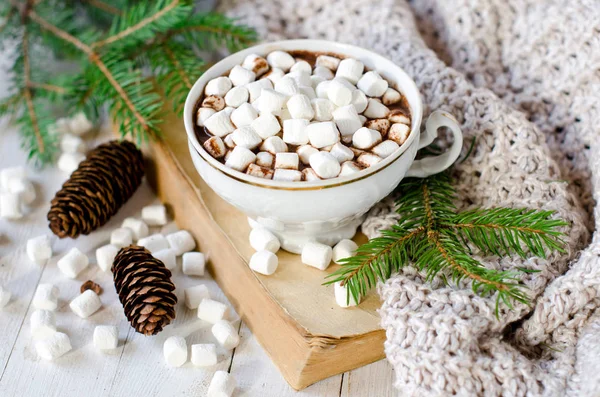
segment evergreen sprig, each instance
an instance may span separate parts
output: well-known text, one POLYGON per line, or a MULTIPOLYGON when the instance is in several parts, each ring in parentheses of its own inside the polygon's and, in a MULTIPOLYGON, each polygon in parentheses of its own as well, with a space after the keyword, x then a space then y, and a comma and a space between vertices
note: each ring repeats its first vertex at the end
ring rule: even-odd
POLYGON ((529 270, 501 271, 485 267, 473 254, 507 256, 515 254, 523 258, 530 256, 546 257, 546 250, 564 252, 564 233, 559 230, 568 223, 553 218, 555 212, 524 209, 500 208, 480 209, 458 212, 454 202, 456 193, 447 174, 441 174, 424 179, 407 179, 398 187, 397 212, 400 216, 398 223, 387 230, 383 230, 381 237, 374 238, 358 248, 355 256, 343 259, 339 269, 327 277, 326 284, 339 283, 347 286, 349 300, 351 295, 357 302, 380 280, 384 282, 403 267, 412 264, 426 275, 426 280, 430 281, 438 277, 447 284, 449 278, 455 284, 466 279, 470 280, 473 291, 484 296, 496 293, 496 314, 501 301, 510 308, 515 301, 527 304, 529 300, 520 279, 521 274, 529 270))
POLYGON ((158 126, 165 100, 158 92, 165 93, 175 109, 180 111, 188 91, 203 71, 205 66, 197 50, 216 50, 223 47, 233 52, 254 42, 257 36, 253 29, 240 25, 234 20, 215 13, 195 14, 190 0, 161 0, 153 1, 121 0, 9 0, 0 5, 0 49, 8 42, 17 42, 17 55, 12 71, 10 96, 0 101, 0 115, 13 114, 23 136, 22 144, 36 164, 46 164, 52 161, 57 150, 57 143, 52 130, 52 121, 61 106, 71 115, 83 110, 90 119, 96 119, 106 105, 110 108, 110 115, 123 136, 131 136, 139 142, 159 135, 158 126), (68 61, 80 67, 49 73, 49 60, 68 61))

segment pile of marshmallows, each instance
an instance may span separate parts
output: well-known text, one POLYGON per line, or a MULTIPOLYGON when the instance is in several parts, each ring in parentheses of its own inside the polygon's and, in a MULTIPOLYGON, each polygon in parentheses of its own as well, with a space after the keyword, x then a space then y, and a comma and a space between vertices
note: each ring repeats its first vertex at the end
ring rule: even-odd
POLYGON ((12 167, 0 170, 0 218, 12 220, 21 219, 24 215, 24 207, 32 204, 36 198, 36 190, 33 184, 28 178, 27 172, 24 167, 12 167))
POLYGON ((273 51, 264 58, 254 54, 246 57, 243 63, 232 68, 228 76, 215 78, 206 84, 205 96, 197 113, 197 125, 203 127, 212 135, 202 146, 215 158, 224 160, 227 167, 261 178, 285 181, 312 181, 350 175, 378 163, 396 151, 406 140, 410 132, 410 119, 399 111, 392 111, 387 107, 401 102, 401 94, 375 71, 364 72, 365 68, 362 62, 351 58, 341 59, 327 55, 317 56, 314 70, 306 60, 297 60, 284 51, 273 51))

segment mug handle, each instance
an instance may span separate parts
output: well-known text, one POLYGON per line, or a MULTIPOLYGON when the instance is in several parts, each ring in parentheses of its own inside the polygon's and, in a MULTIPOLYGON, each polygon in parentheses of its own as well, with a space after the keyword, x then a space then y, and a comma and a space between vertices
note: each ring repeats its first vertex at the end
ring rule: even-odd
POLYGON ((455 118, 447 112, 437 110, 430 115, 426 123, 425 132, 421 134, 418 145, 418 150, 431 144, 437 136, 437 130, 441 127, 447 127, 453 132, 454 141, 451 147, 444 153, 440 155, 427 157, 414 161, 406 175, 408 177, 418 177, 422 178, 439 173, 452 165, 460 155, 463 142, 463 136, 459 125, 455 118))

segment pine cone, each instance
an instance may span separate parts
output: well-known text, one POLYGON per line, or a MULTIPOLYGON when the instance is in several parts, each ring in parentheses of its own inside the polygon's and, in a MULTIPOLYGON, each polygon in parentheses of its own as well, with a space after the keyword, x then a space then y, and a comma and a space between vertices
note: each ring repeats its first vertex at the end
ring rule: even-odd
POLYGON ((175 305, 178 299, 173 292, 176 286, 170 281, 171 273, 160 260, 154 258, 148 250, 139 246, 131 245, 120 250, 114 260, 112 268, 115 287, 127 318, 135 330, 146 335, 153 335, 159 332, 175 318, 175 305))
POLYGON ((61 238, 68 237, 76 238, 81 234, 87 235, 106 223, 133 194, 140 184, 144 173, 144 165, 141 151, 132 143, 127 141, 110 141, 95 148, 71 175, 51 202, 51 208, 47 216, 52 232, 61 238))

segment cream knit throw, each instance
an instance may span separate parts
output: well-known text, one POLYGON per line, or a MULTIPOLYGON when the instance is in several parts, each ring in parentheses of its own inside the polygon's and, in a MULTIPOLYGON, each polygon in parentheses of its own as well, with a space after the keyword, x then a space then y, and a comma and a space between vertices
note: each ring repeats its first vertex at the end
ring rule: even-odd
MULTIPOLYGON (((589 240, 600 216, 594 203, 600 192, 600 7, 596 1, 458 0, 371 1, 367 0, 226 0, 220 7, 256 27, 265 40, 284 38, 321 38, 355 44, 388 56, 412 76, 421 90, 427 110, 443 109, 455 115, 462 125, 466 144, 476 137, 476 148, 466 162, 456 165, 454 173, 460 207, 503 206, 552 209, 570 223, 567 254, 526 260, 482 258, 488 267, 508 269, 518 266, 539 270, 524 279, 534 303, 532 307, 518 306, 512 311, 504 308, 499 321, 494 315, 494 299, 475 296, 466 285, 454 287, 424 283, 421 276, 409 267, 380 286, 382 324, 387 333, 386 354, 395 371, 397 388, 403 396, 483 395, 488 396, 600 396, 600 259, 600 243, 597 237, 589 240)), ((370 238, 396 221, 391 199, 386 200, 373 209, 362 228, 370 238)))

